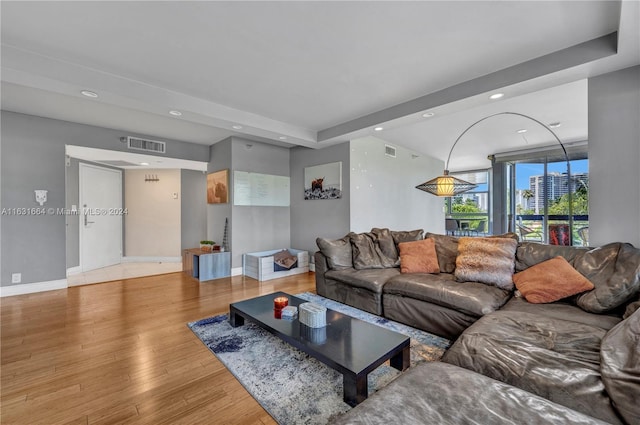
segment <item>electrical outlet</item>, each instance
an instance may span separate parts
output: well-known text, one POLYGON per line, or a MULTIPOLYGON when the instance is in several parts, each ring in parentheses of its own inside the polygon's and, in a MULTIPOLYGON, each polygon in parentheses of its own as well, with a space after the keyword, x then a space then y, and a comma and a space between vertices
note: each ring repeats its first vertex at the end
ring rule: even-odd
POLYGON ((12 273, 12 283, 21 283, 21 273, 12 273))

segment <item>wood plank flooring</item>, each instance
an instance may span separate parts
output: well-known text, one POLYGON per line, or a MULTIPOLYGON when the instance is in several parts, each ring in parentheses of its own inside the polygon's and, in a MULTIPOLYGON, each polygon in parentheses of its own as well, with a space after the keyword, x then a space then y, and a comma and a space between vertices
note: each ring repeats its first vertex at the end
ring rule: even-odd
POLYGON ((5 424, 80 425, 119 424, 275 424, 273 420, 231 374, 186 326, 187 322, 227 312, 229 303, 277 291, 296 293, 315 290, 314 274, 310 273, 260 283, 253 279, 240 276, 200 283, 182 272, 123 280, 1 299, 0 423, 5 424))

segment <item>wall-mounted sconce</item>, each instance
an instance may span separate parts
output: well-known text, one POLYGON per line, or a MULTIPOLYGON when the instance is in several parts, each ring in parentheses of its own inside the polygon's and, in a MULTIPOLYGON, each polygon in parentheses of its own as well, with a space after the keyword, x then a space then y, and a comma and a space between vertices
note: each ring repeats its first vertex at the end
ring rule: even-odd
POLYGON ((158 175, 154 175, 148 174, 150 175, 145 175, 145 182, 158 182, 161 180, 156 176, 158 175))

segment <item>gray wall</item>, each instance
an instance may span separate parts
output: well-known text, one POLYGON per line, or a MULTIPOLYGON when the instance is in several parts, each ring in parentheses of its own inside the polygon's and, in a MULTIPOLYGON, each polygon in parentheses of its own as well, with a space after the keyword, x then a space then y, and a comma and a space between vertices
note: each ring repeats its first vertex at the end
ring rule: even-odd
POLYGON ((191 170, 181 170, 181 189, 180 193, 181 199, 181 249, 193 248, 199 246, 199 241, 207 237, 207 213, 206 190, 206 174, 199 171, 191 170))
POLYGON ((626 241, 640 248, 640 65, 589 79, 588 87, 589 93, 588 112, 589 132, 590 236, 590 245, 597 246, 613 241, 626 241))
MULTIPOLYGON (((118 140, 125 135, 148 137, 144 135, 9 112, 1 110, 1 143, 2 155, 0 167, 1 193, 0 204, 1 208, 38 207, 33 190, 38 189, 49 190, 47 208, 65 208, 65 144, 121 151, 127 151, 126 146, 118 140)), ((65 215, 48 215, 42 216, 3 216, 1 220, 1 258, 0 282, 2 286, 11 286, 11 273, 22 272, 22 284, 66 279, 65 215)), ((154 136, 150 138, 167 142, 167 155, 158 155, 192 160, 207 161, 209 157, 209 146, 168 140, 154 136)))
MULTIPOLYGON (((232 208, 233 219, 231 224, 232 230, 232 267, 242 267, 242 254, 252 252, 285 248, 290 247, 290 207, 252 206, 234 206, 232 208)), ((233 137, 232 142, 232 169, 230 179, 232 183, 231 188, 233 203, 233 170, 284 176, 290 176, 290 160, 289 149, 233 137), (251 145, 250 149, 247 145, 251 145)))
MULTIPOLYGON (((1 208, 39 208, 39 204, 35 201, 34 189, 48 190, 48 199, 44 206, 46 208, 63 209, 65 205, 65 153, 64 138, 56 143, 55 139, 64 133, 57 121, 51 125, 43 125, 41 119, 24 115, 9 113, 1 111, 1 131, 2 155, 0 167, 2 191, 1 208)), ((46 214, 42 215, 25 216, 3 215, 1 223, 2 231, 2 269, 0 273, 1 286, 11 286, 11 273, 22 273, 22 283, 28 283, 66 279, 65 240, 65 219, 63 214, 46 214)))
POLYGON ((294 147, 290 151, 291 201, 291 247, 309 251, 311 255, 318 249, 315 241, 317 237, 336 239, 346 235, 350 230, 350 174, 349 163, 350 153, 349 142, 317 150, 301 147, 294 147), (304 200, 304 167, 342 161, 342 181, 343 195, 341 199, 333 200, 304 200))
POLYGON ((228 236, 228 244, 227 249, 232 251, 232 230, 231 225, 233 221, 232 212, 232 189, 233 185, 232 166, 232 137, 210 146, 210 160, 208 166, 208 173, 219 171, 225 169, 229 169, 229 187, 230 195, 228 204, 209 204, 206 206, 207 210, 207 239, 212 240, 222 245, 223 241, 225 219, 229 219, 228 236))

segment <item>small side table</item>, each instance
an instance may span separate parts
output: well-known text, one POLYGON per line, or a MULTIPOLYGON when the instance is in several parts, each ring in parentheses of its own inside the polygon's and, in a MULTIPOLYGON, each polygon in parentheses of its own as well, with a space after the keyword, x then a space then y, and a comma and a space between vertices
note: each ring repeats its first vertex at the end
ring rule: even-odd
POLYGON ((203 281, 227 277, 231 277, 231 252, 209 252, 196 248, 183 250, 183 271, 188 273, 193 277, 203 281))

